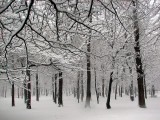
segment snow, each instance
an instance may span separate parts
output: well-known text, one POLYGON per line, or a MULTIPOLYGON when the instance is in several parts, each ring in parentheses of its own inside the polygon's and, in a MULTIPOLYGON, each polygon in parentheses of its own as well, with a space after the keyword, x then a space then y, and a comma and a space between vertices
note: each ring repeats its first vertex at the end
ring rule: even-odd
POLYGON ((58 107, 58 105, 53 103, 52 98, 52 96, 41 96, 39 102, 35 101, 35 97, 32 97, 32 109, 30 110, 26 109, 25 106, 23 99, 19 98, 20 99, 16 98, 16 105, 15 107, 11 107, 11 98, 0 98, 0 120, 160 120, 160 103, 159 105, 160 97, 160 93, 159 96, 155 98, 148 97, 146 101, 147 108, 139 108, 138 105, 137 98, 136 96, 135 101, 131 102, 128 96, 121 97, 123 98, 118 97, 117 100, 114 100, 114 96, 112 96, 111 104, 112 108, 108 110, 105 106, 106 98, 104 98, 100 97, 100 104, 98 104, 97 105, 95 96, 92 96, 91 107, 92 108, 84 108, 85 104, 85 102, 83 102, 77 103, 77 99, 72 96, 68 96, 64 95, 64 106, 62 107, 58 107))

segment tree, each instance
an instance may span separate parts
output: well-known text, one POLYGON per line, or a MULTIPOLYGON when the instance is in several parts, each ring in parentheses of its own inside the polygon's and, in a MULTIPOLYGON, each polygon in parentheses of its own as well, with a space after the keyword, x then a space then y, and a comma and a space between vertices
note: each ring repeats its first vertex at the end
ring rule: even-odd
POLYGON ((134 46, 136 57, 135 55, 136 63, 137 78, 138 88, 138 93, 139 103, 139 107, 144 108, 146 107, 145 103, 144 92, 144 72, 142 67, 142 63, 140 49, 139 37, 140 37, 139 29, 138 20, 137 14, 138 0, 133 0, 132 3, 133 1, 133 6, 134 6, 133 10, 133 14, 134 30, 135 46, 135 48, 134 46))

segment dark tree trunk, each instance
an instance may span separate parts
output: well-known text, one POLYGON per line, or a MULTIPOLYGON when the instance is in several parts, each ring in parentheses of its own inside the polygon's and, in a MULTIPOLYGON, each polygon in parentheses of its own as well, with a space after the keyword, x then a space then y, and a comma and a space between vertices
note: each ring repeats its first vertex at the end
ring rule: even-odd
POLYGON ((111 94, 112 82, 113 82, 112 78, 113 72, 111 72, 110 75, 109 87, 107 100, 106 106, 108 110, 109 109, 111 108, 110 103, 111 94))
POLYGON ((133 0, 133 14, 134 30, 135 44, 135 48, 134 46, 136 57, 135 56, 136 62, 136 69, 137 73, 138 77, 137 75, 138 90, 138 95, 139 107, 144 108, 146 107, 144 95, 144 82, 143 84, 144 80, 143 82, 144 78, 144 72, 142 68, 142 63, 140 50, 139 37, 140 36, 139 33, 138 16, 137 18, 137 6, 138 0, 133 0))
POLYGON ((120 91, 120 95, 122 98, 123 88, 121 84, 120 91))
POLYGON ((79 104, 80 93, 80 89, 79 85, 80 79, 80 71, 78 71, 77 82, 77 96, 78 102, 79 104))
POLYGON ((75 86, 73 90, 74 98, 76 97, 76 90, 75 86))
POLYGON ((133 80, 131 81, 130 92, 130 97, 131 101, 134 101, 134 97, 133 86, 133 80))
POLYGON ((97 100, 97 104, 99 104, 99 91, 97 89, 97 81, 96 77, 97 79, 96 73, 96 69, 94 67, 95 80, 95 89, 97 100))
POLYGON ((15 98, 14 94, 15 94, 14 86, 14 82, 12 82, 12 107, 15 106, 15 98))
POLYGON ((84 93, 83 80, 83 71, 81 71, 81 100, 82 102, 84 97, 84 93))
POLYGON ((102 97, 104 97, 104 87, 105 89, 104 82, 104 78, 102 78, 102 97))
POLYGON ((116 83, 115 94, 115 99, 117 99, 117 84, 119 83, 116 83))
POLYGON ((28 88, 27 93, 26 106, 27 109, 31 109, 31 81, 30 70, 27 70, 28 81, 27 84, 27 90, 28 88))
POLYGON ((62 72, 59 72, 59 90, 58 101, 59 107, 62 106, 63 106, 63 97, 62 99, 63 95, 63 83, 62 72))
POLYGON ((39 88, 38 75, 38 71, 36 74, 36 101, 39 101, 39 88))
POLYGON ((87 58, 87 87, 86 100, 85 107, 90 107, 91 93, 91 76, 90 63, 90 40, 87 46, 87 53, 88 51, 87 58))
MULTIPOLYGON (((91 63, 90 59, 91 45, 91 36, 89 36, 87 47, 87 53, 86 57, 87 61, 87 87, 86 100, 85 107, 90 107, 91 93, 91 63)), ((90 15, 89 22, 92 23, 92 15, 90 15)), ((89 30, 89 34, 91 34, 92 30, 89 30)))
POLYGON ((55 98, 54 96, 54 102, 57 103, 57 74, 55 74, 55 85, 54 83, 55 87, 54 85, 55 91, 55 96, 54 94, 55 98))

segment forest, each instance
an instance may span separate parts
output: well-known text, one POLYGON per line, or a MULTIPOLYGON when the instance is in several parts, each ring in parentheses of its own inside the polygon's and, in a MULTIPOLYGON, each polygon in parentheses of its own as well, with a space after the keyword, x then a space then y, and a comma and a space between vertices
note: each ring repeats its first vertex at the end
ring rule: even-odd
POLYGON ((101 120, 107 119, 112 120, 151 120, 149 119, 160 120, 160 105, 158 101, 160 100, 160 73, 159 75, 160 67, 160 0, 0 0, 0 107, 0 120, 18 120, 22 119, 26 120, 30 119, 37 120, 63 120, 82 119, 86 120, 90 119, 101 120), (129 110, 127 118, 126 111, 129 110))

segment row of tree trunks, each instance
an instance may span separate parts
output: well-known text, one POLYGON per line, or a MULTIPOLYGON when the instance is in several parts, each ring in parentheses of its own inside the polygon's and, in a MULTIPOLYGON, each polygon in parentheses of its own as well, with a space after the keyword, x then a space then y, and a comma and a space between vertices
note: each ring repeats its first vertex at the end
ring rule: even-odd
POLYGON ((4 85, 1 92, 1 96, 6 98, 7 96, 7 84, 5 87, 4 85))

